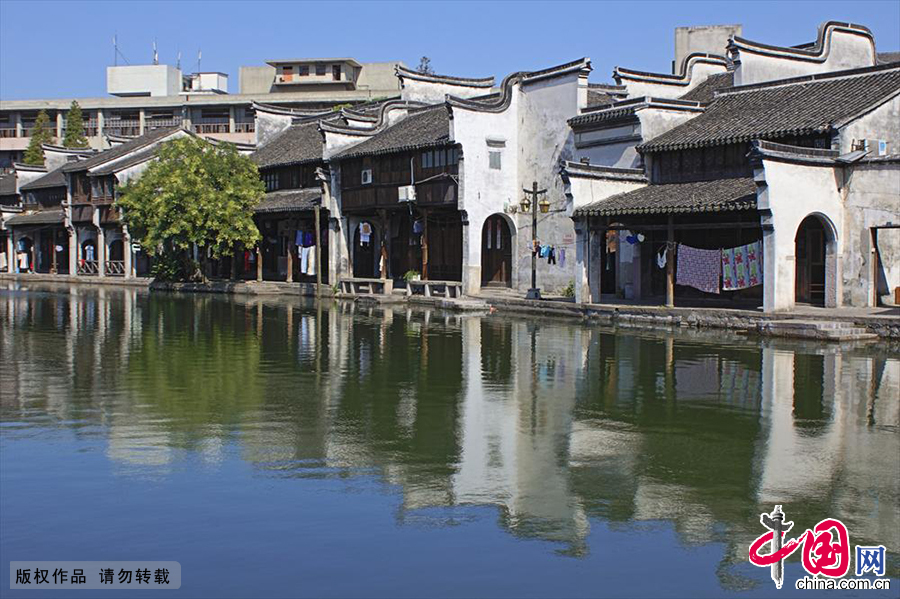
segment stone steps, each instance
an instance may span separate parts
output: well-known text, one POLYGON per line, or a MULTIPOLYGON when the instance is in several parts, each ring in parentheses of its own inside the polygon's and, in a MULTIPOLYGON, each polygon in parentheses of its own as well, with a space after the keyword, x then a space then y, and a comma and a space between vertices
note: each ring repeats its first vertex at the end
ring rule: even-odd
POLYGON ((830 341, 857 341, 878 339, 878 335, 869 332, 866 328, 857 326, 853 322, 806 320, 793 319, 789 320, 777 320, 764 322, 757 324, 756 333, 766 336, 800 338, 830 341))

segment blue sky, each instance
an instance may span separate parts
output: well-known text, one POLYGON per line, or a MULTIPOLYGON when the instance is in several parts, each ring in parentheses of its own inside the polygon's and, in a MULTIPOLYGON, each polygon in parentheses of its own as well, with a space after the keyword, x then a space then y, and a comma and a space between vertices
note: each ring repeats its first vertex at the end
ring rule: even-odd
POLYGON ((829 19, 862 23, 874 31, 879 52, 900 50, 900 1, 714 2, 389 2, 329 3, 227 1, 223 2, 51 2, 0 0, 0 99, 93 97, 105 95, 105 67, 113 62, 112 36, 117 33, 120 49, 131 64, 150 64, 154 39, 157 43, 161 62, 173 64, 180 49, 184 71, 194 70, 198 49, 202 49, 202 69, 228 72, 231 93, 238 92, 238 66, 262 64, 268 59, 302 56, 351 56, 362 62, 399 60, 414 68, 423 54, 429 56, 437 73, 474 77, 494 75, 499 79, 513 71, 538 69, 588 55, 593 60, 593 82, 608 82, 614 65, 669 73, 674 49, 673 31, 676 26, 742 23, 745 38, 780 45, 792 45, 814 40, 818 24, 829 19))

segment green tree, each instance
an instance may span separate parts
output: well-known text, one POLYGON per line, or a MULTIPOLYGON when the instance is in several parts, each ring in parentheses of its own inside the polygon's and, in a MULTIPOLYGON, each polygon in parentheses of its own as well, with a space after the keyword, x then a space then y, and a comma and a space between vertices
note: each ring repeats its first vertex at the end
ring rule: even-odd
POLYGON ((45 110, 41 110, 36 119, 31 134, 30 141, 25 153, 24 160, 25 164, 36 165, 43 165, 45 161, 42 145, 52 143, 53 136, 49 129, 49 117, 45 110))
POLYGON ((196 266, 188 268, 187 252, 196 244, 205 256, 208 249, 214 258, 231 255, 241 247, 253 247, 260 237, 252 212, 266 191, 256 166, 248 157, 240 155, 233 144, 214 145, 197 137, 186 136, 162 144, 157 151, 158 159, 151 164, 139 178, 118 190, 117 204, 122 210, 122 216, 133 236, 148 254, 159 257, 158 264, 170 264, 178 260, 183 267, 167 273, 170 278, 190 278, 196 276, 196 266))
POLYGON ((416 70, 420 73, 427 74, 434 74, 434 71, 432 67, 430 58, 426 56, 422 56, 420 60, 419 64, 416 70))
POLYGON ((67 148, 88 148, 88 142, 84 132, 84 127, 82 111, 80 106, 74 99, 67 114, 66 128, 63 142, 63 146, 67 148))

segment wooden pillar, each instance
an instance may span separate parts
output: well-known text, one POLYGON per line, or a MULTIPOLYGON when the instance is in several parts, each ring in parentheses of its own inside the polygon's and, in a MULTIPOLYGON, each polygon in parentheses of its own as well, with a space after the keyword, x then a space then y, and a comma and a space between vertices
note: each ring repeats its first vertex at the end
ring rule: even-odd
POLYGON ((428 269, 428 263, 429 259, 428 252, 428 210, 423 208, 422 211, 423 226, 422 241, 422 280, 429 280, 428 269))
POLYGON ((675 251, 674 228, 674 215, 668 215, 667 238, 667 251, 666 274, 666 307, 674 307, 674 287, 675 265, 675 251))
POLYGON ((257 269, 256 280, 260 283, 263 279, 262 250, 261 246, 262 240, 258 246, 257 244, 256 251, 256 257, 257 269))
POLYGON ((315 269, 316 271, 316 298, 320 297, 321 283, 321 266, 322 262, 321 255, 321 232, 320 211, 320 207, 317 203, 314 207, 315 244, 314 248, 316 259, 315 269))

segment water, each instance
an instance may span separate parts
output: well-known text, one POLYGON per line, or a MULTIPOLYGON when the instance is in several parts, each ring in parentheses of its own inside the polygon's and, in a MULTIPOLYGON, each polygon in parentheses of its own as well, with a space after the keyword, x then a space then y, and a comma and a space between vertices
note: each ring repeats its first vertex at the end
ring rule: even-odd
POLYGON ((799 533, 825 517, 839 518, 849 527, 851 544, 886 545, 894 590, 864 596, 897 596, 900 537, 900 352, 887 343, 842 350, 833 346, 752 340, 723 332, 653 332, 584 326, 573 321, 458 315, 402 308, 372 309, 347 304, 318 307, 298 300, 163 295, 125 289, 4 284, 0 300, 0 586, 9 597, 9 560, 173 560, 182 563, 183 587, 159 596, 739 596, 804 595, 792 587, 802 572, 797 553, 786 566, 785 589, 777 592, 766 570, 748 564, 748 545, 762 532, 758 516, 780 502, 799 533))

